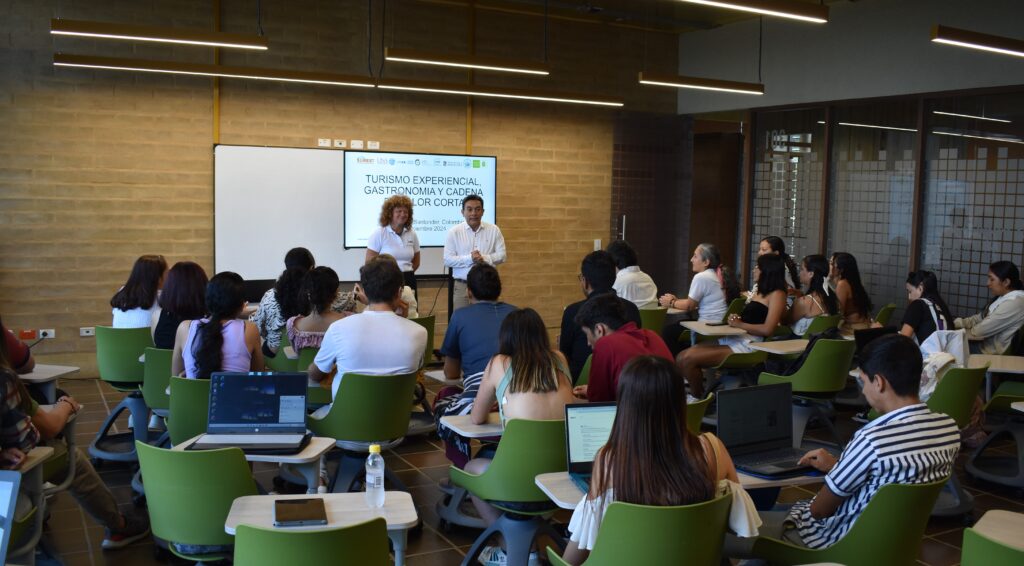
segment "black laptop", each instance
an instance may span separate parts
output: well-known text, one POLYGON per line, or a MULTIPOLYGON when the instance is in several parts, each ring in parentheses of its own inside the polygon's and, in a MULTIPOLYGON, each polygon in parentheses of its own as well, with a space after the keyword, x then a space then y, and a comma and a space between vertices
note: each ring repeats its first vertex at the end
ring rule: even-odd
POLYGON ((306 427, 306 398, 308 383, 307 374, 299 372, 219 372, 212 373, 207 432, 188 448, 193 450, 238 447, 249 453, 295 453, 301 450, 309 440, 306 427))
POLYGON ((791 384, 783 383, 718 391, 717 395, 718 411, 717 434, 729 452, 737 470, 761 477, 775 477, 798 474, 814 469, 809 466, 802 466, 797 463, 806 452, 793 447, 791 384))
POLYGON ((589 403, 567 404, 565 408, 565 420, 567 464, 570 479, 584 492, 589 491, 594 459, 599 449, 607 443, 614 422, 617 405, 613 402, 589 403))

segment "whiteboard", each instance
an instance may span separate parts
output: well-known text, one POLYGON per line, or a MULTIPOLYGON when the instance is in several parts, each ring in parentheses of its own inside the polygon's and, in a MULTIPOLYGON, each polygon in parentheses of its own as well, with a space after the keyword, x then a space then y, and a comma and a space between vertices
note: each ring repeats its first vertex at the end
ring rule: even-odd
MULTIPOLYGON (((289 249, 299 246, 309 248, 319 265, 328 266, 335 270, 342 281, 356 281, 365 259, 365 248, 343 248, 344 214, 343 188, 344 182, 344 152, 335 150, 218 145, 214 149, 214 263, 216 272, 235 271, 247 280, 276 279, 284 269, 283 259, 289 249)), ((442 247, 421 250, 421 264, 417 275, 440 275, 444 273, 442 247)))

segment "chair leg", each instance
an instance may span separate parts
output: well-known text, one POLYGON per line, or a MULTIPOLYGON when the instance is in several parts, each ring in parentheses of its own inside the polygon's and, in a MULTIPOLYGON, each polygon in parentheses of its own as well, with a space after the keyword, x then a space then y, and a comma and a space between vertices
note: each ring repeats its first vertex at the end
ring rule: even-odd
POLYGON ((931 516, 938 517, 964 515, 971 512, 974 507, 974 497, 962 487, 955 472, 954 472, 941 491, 932 509, 931 516))
POLYGON ((436 507, 436 511, 441 521, 442 530, 446 530, 445 523, 473 528, 482 529, 486 528, 486 525, 482 518, 471 516, 461 512, 460 509, 462 502, 468 498, 468 492, 465 488, 453 486, 453 490, 447 497, 447 504, 442 500, 437 502, 436 507))
POLYGON ((966 465, 967 472, 972 476, 1002 485, 1018 488, 1024 488, 1024 424, 1017 422, 1010 422, 992 432, 969 459, 966 465), (1016 456, 995 457, 983 455, 993 442, 1004 434, 1010 435, 1016 443, 1016 456))
POLYGON ((337 471, 332 479, 329 489, 330 493, 346 493, 350 491, 354 482, 361 474, 365 474, 364 463, 362 459, 353 456, 346 452, 342 452, 337 471))
POLYGON ((802 445, 804 434, 809 420, 814 413, 814 409, 805 405, 794 404, 792 412, 793 447, 798 449, 802 445))

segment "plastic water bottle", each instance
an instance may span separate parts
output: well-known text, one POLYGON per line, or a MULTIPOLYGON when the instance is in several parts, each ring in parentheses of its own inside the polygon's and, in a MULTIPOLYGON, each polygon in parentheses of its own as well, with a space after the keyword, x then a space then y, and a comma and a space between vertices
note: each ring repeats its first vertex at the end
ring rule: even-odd
POLYGON ((380 453, 380 445, 376 444, 372 444, 369 448, 370 453, 367 459, 365 469, 365 499, 369 508, 380 508, 384 506, 385 500, 384 482, 385 468, 385 464, 383 458, 380 453))

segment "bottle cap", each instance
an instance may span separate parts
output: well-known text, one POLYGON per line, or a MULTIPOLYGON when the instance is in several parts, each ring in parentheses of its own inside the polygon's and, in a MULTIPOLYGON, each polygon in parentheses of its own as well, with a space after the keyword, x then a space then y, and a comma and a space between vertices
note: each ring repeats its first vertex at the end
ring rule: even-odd
POLYGON ((382 451, 379 444, 371 444, 369 447, 369 452, 372 454, 378 454, 382 451))

